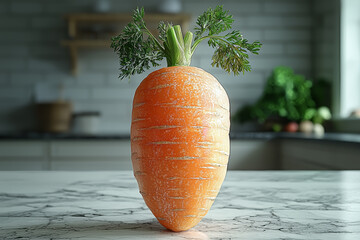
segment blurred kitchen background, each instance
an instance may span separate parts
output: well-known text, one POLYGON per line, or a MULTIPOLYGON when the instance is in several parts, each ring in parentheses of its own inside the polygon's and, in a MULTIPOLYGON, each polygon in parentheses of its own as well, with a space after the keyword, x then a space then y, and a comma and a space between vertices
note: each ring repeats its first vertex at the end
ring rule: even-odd
POLYGON ((360 117, 360 1, 354 0, 231 0, 217 1, 187 0, 135 1, 113 0, 1 0, 0 8, 0 170, 92 170, 131 169, 129 140, 132 100, 135 90, 143 78, 154 69, 125 80, 118 79, 118 57, 109 47, 110 37, 117 33, 130 20, 128 16, 138 6, 144 6, 150 22, 162 19, 181 24, 184 28, 193 29, 197 16, 210 7, 222 4, 234 17, 233 28, 239 30, 251 41, 259 40, 263 45, 259 56, 251 56, 252 72, 237 76, 229 75, 221 69, 211 67, 212 51, 205 42, 199 46, 192 60, 192 65, 202 68, 215 76, 227 91, 231 102, 232 124, 232 156, 230 160, 230 169, 351 169, 360 168, 359 145, 360 117), (308 79, 312 84, 312 110, 295 117, 286 118, 286 114, 271 119, 269 126, 264 127, 269 121, 249 121, 242 124, 239 112, 242 107, 255 104, 262 95, 273 72, 279 66, 284 66, 281 71, 289 71, 301 76, 300 86, 308 79), (322 124, 325 128, 306 136, 296 133, 276 134, 272 132, 297 131, 303 121, 322 124), (317 121, 320 107, 325 107, 326 113, 331 112, 331 120, 328 113, 317 121), (289 160, 285 165, 283 159, 289 160), (331 133, 323 135, 323 131, 331 133))

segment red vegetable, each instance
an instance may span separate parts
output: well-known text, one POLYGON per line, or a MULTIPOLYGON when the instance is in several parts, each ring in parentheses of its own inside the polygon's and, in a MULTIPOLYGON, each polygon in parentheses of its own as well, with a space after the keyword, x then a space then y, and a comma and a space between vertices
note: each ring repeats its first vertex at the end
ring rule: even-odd
POLYGON ((284 130, 287 132, 297 132, 299 128, 299 125, 295 122, 289 122, 289 123, 285 125, 284 130))

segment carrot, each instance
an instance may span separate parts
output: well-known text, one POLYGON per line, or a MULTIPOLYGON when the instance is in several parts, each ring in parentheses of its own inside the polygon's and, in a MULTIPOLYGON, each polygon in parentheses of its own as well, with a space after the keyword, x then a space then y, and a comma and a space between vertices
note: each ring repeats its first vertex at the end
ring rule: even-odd
POLYGON ((183 39, 180 26, 172 26, 161 23, 159 27, 161 44, 150 32, 143 21, 144 11, 137 9, 134 13, 133 20, 119 36, 113 38, 112 46, 120 58, 120 78, 143 72, 152 65, 157 66, 157 61, 165 57, 169 66, 153 72, 141 82, 135 93, 133 104, 131 131, 131 146, 133 170, 141 193, 148 207, 163 226, 173 231, 184 231, 194 226, 206 215, 216 198, 226 174, 229 152, 229 132, 230 124, 229 99, 221 84, 210 74, 199 68, 189 66, 191 61, 191 57, 199 43, 205 39, 209 38, 209 45, 217 48, 213 57, 213 64, 235 74, 250 70, 246 50, 256 54, 262 44, 255 42, 250 44, 236 30, 222 37, 217 34, 231 28, 232 18, 220 6, 214 10, 210 9, 198 18, 194 43, 192 33, 188 31, 183 39), (149 35, 148 39, 143 38, 144 33, 149 35))
POLYGON ((140 191, 146 203, 162 225, 174 231, 186 230, 197 224, 210 208, 219 191, 222 182, 225 176, 229 153, 229 102, 226 92, 215 78, 199 68, 182 66, 176 66, 161 69, 150 74, 139 86, 134 96, 132 117, 131 136, 132 159, 135 176, 139 184, 140 191))

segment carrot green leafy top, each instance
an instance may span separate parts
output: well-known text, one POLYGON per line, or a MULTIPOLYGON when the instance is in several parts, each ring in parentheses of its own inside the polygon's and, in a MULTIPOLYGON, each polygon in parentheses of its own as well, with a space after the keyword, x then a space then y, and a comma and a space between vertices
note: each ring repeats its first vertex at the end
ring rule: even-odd
POLYGON ((219 5, 214 9, 210 8, 197 18, 195 30, 194 34, 188 31, 183 38, 181 26, 162 22, 158 24, 159 38, 155 37, 146 26, 144 19, 144 8, 136 9, 133 14, 133 21, 129 23, 119 35, 112 38, 111 48, 119 55, 120 63, 120 73, 119 77, 122 79, 135 74, 140 74, 151 67, 160 66, 159 62, 165 57, 167 61, 167 66, 189 66, 191 62, 191 58, 197 47, 200 42, 207 39, 210 46, 216 49, 212 58, 212 66, 219 67, 230 73, 231 71, 237 76, 240 72, 251 71, 248 53, 258 54, 262 44, 257 41, 250 43, 236 30, 220 35, 219 34, 231 29, 233 21, 232 16, 219 5))

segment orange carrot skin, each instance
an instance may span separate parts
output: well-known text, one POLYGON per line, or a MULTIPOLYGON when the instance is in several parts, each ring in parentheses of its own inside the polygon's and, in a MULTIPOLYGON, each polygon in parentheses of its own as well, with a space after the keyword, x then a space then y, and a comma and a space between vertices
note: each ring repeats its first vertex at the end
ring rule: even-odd
POLYGON ((206 215, 219 191, 226 174, 229 152, 229 131, 230 125, 229 100, 225 91, 219 82, 210 74, 199 68, 184 66, 176 66, 163 68, 152 73, 141 82, 134 95, 131 130, 131 145, 133 169, 142 195, 147 205, 158 220, 163 226, 173 231, 183 231, 192 228, 206 215))

